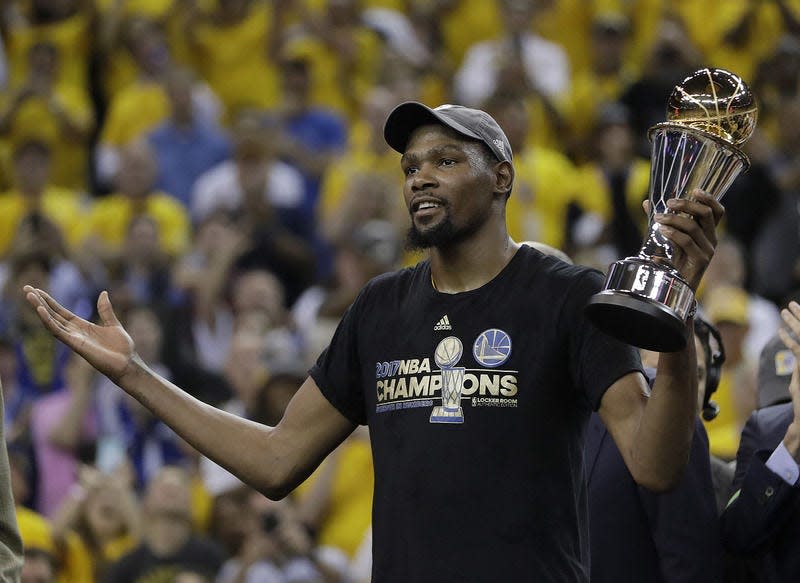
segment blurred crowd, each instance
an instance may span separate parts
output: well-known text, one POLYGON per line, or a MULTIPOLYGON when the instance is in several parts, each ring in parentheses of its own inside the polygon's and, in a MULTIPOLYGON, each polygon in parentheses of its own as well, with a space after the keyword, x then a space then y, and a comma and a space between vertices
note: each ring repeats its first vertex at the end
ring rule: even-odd
POLYGON ((194 451, 152 415, 56 342, 23 304, 22 284, 40 287, 85 318, 94 318, 97 293, 107 289, 143 360, 192 394, 216 408, 274 425, 362 285, 378 274, 419 260, 403 246, 408 216, 402 201, 399 156, 384 143, 382 126, 388 112, 399 102, 456 103, 487 109, 504 128, 513 147, 516 178, 506 217, 513 239, 541 241, 601 270, 620 257, 637 253, 648 221, 642 209, 649 178, 648 127, 665 119, 666 99, 676 84, 701 66, 726 67, 747 81, 759 102, 758 130, 745 147, 752 165, 727 194, 719 247, 699 293, 702 311, 722 334, 727 356, 716 398, 721 412, 708 426, 712 453, 726 461, 735 457, 742 425, 752 410, 769 403, 757 390, 758 358, 779 325, 779 308, 800 293, 800 0, 729 0, 711 5, 699 0, 28 0, 4 0, 0 9, 0 366, 18 519, 27 550, 26 576, 30 582, 135 582, 146 572, 151 582, 368 582, 372 475, 368 435, 359 429, 290 498, 273 503, 194 451))

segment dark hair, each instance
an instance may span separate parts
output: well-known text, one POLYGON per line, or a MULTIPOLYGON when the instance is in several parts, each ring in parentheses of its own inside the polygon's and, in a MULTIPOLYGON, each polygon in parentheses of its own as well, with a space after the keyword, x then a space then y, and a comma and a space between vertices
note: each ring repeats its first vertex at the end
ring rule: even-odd
POLYGON ((704 390, 702 416, 707 421, 714 419, 719 412, 719 406, 709 398, 718 388, 721 375, 721 368, 725 361, 725 352, 720 333, 712 324, 699 316, 695 316, 694 323, 694 333, 700 340, 703 348, 706 364, 706 379, 704 390))

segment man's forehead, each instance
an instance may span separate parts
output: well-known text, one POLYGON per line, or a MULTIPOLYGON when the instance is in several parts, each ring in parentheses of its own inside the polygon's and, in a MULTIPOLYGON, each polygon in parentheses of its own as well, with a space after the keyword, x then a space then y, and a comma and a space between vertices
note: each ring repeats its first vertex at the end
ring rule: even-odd
POLYGON ((450 148, 460 150, 471 144, 477 144, 478 141, 469 137, 465 136, 450 128, 441 124, 432 123, 420 126, 413 130, 406 145, 405 151, 403 155, 405 157, 413 154, 423 140, 430 138, 434 139, 443 138, 442 142, 435 145, 439 148, 450 148))

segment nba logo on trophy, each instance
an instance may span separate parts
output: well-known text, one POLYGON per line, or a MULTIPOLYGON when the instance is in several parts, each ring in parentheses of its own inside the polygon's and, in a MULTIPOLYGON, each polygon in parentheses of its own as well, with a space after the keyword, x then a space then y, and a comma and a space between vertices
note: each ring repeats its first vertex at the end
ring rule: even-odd
POLYGON ((434 360, 441 370, 442 386, 442 405, 434 407, 430 419, 430 423, 463 423, 464 419, 461 404, 461 395, 465 371, 465 367, 455 367, 463 354, 463 346, 460 340, 454 336, 449 336, 440 341, 434 352, 434 360))

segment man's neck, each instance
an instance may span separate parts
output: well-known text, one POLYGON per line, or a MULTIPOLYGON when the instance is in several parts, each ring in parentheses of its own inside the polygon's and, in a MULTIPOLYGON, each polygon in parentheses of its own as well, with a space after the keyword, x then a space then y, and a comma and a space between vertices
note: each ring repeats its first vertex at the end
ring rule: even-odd
POLYGON ((444 293, 458 293, 477 289, 495 278, 505 267, 514 256, 519 247, 507 234, 504 228, 502 233, 495 234, 494 241, 489 244, 482 238, 477 238, 446 248, 432 248, 430 253, 432 284, 437 291, 444 293))

